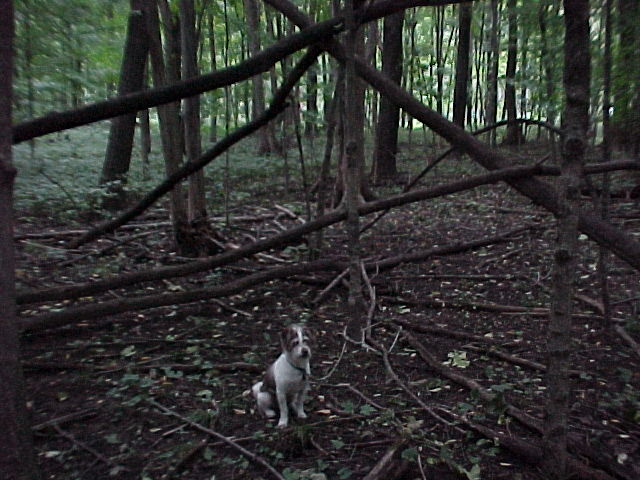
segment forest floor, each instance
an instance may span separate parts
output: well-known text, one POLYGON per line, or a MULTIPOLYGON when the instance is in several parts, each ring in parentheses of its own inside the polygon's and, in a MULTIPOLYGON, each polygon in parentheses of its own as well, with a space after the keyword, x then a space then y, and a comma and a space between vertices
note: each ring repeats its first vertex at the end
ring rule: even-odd
MULTIPOLYGON (((317 302, 313 302, 336 274, 315 273, 260 285, 230 298, 128 313, 23 335, 23 360, 39 462, 46 479, 268 479, 272 474, 240 453, 238 445, 261 457, 288 479, 363 479, 387 453, 396 452, 381 479, 543 479, 538 469, 475 424, 535 446, 541 436, 508 414, 509 405, 540 419, 544 402, 544 354, 554 235, 553 217, 501 184, 395 209, 363 235, 363 250, 371 260, 490 237, 524 227, 506 240, 453 255, 435 257, 369 275, 375 298, 371 348, 346 342, 342 333, 347 318, 346 291, 340 284, 317 302), (315 333, 312 366, 312 387, 307 404, 308 418, 281 430, 258 416, 248 390, 279 353, 278 333, 284 324, 305 322, 315 333), (469 389, 469 379, 482 386, 491 399, 469 389), (206 428, 232 439, 236 446, 223 443, 206 428), (419 354, 415 341, 423 345, 430 357, 419 354)), ((640 479, 640 358, 611 326, 604 325, 599 309, 600 289, 596 272, 598 247, 582 236, 575 318, 570 430, 580 440, 575 458, 592 467, 606 470, 613 478, 640 479)), ((58 234, 40 238, 29 234, 65 230, 64 226, 30 213, 17 221, 19 286, 23 290, 81 282, 126 272, 186 262, 172 253, 164 209, 157 207, 135 222, 136 227, 75 251, 60 248, 68 237, 58 234)), ((251 237, 269 236, 301 222, 277 206, 283 196, 267 183, 256 182, 231 217, 250 217, 219 228, 236 245, 249 244, 251 237)), ((116 291, 78 303, 222 284, 258 270, 304 259, 308 250, 303 244, 269 252, 208 273, 116 291)), ((613 320, 639 341, 640 274, 613 257, 609 262, 613 320)), ((612 221, 637 237, 640 233, 640 209, 636 200, 613 199, 612 221)), ((346 241, 342 225, 326 229, 324 256, 345 255, 346 241)), ((67 307, 69 303, 23 306, 21 316, 25 317, 67 307)), ((429 180, 444 184, 461 174, 442 172, 429 180)), ((304 205, 292 200, 285 205, 303 216, 304 205)))

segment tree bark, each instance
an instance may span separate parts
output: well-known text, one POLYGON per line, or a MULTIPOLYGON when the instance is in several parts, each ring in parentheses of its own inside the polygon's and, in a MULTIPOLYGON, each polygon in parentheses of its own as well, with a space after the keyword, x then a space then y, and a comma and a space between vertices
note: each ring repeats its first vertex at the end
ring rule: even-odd
POLYGON ((0 450, 0 478, 14 480, 36 480, 40 477, 35 459, 30 428, 27 414, 23 375, 19 357, 19 343, 16 316, 15 277, 15 264, 13 234, 14 213, 13 208, 13 188, 16 171, 12 163, 12 88, 14 19, 13 2, 9 0, 0 0, 0 72, 4 72, 0 77, 0 407, 0 432, 2 432, 2 446, 0 450))
MULTIPOLYGON (((486 145, 424 105, 365 62, 356 59, 355 64, 357 73, 383 95, 391 99, 409 114, 429 127, 437 134, 441 136, 467 153, 478 163, 489 170, 501 169, 511 166, 513 162, 499 152, 486 145)), ((579 229, 593 240, 609 248, 613 253, 640 271, 640 243, 623 231, 587 212, 579 215, 579 229)), ((553 213, 558 213, 558 199, 555 189, 550 185, 533 177, 504 180, 519 192, 553 213)), ((283 13, 301 28, 312 26, 312 22, 288 0, 263 0, 283 13)), ((326 46, 328 52, 341 62, 345 60, 344 50, 339 42, 332 40, 326 46)), ((375 17, 380 7, 386 5, 386 0, 381 0, 372 7, 367 9, 367 18, 375 17)), ((399 1, 393 4, 397 7, 405 2, 399 1)))
MULTIPOLYGON (((485 124, 492 125, 496 123, 497 119, 497 81, 499 66, 499 19, 498 0, 492 0, 487 6, 490 14, 489 41, 489 57, 486 75, 487 92, 485 99, 485 124)), ((488 134, 488 140, 491 145, 495 145, 496 135, 495 130, 491 130, 488 134)))
MULTIPOLYGON (((100 185, 107 185, 108 196, 104 199, 103 207, 113 210, 121 209, 126 203, 126 195, 123 187, 129 170, 135 131, 136 112, 125 115, 117 117, 112 120, 107 147, 100 180, 100 185)), ((142 8, 143 4, 142 0, 131 0, 131 12, 129 16, 118 90, 119 96, 143 90, 144 82, 145 67, 149 50, 149 45, 142 8)))
POLYGON ((522 139, 521 129, 519 124, 513 121, 517 118, 516 103, 516 93, 515 78, 517 63, 517 16, 516 12, 517 0, 508 0, 507 6, 508 12, 508 54, 506 72, 505 97, 505 109, 507 113, 507 119, 509 122, 507 126, 505 137, 503 141, 504 145, 517 145, 521 143, 522 139))
POLYGON ((472 4, 463 4, 458 7, 459 11, 458 27, 459 33, 458 45, 456 63, 456 70, 453 111, 453 123, 463 128, 465 127, 465 118, 468 102, 469 64, 471 44, 471 36, 472 4))
POLYGON ((558 236, 554 256, 553 291, 547 343, 547 367, 546 383, 547 401, 545 412, 543 447, 543 468, 548 478, 565 479, 567 472, 567 421, 570 392, 569 370, 572 347, 571 319, 578 252, 579 196, 589 118, 590 47, 589 24, 589 0, 564 0, 565 41, 564 54, 564 85, 566 100, 563 116, 562 172, 559 183, 557 221, 558 236))
MULTIPOLYGON (((257 0, 243 0, 247 26, 246 35, 247 33, 249 56, 255 56, 261 51, 260 36, 260 23, 259 19, 260 13, 259 5, 257 0)), ((265 102, 264 81, 262 75, 259 74, 252 77, 252 118, 256 118, 263 114, 265 107, 265 102)), ((259 142, 258 149, 258 153, 262 155, 273 153, 276 151, 275 144, 275 136, 272 126, 267 125, 259 130, 257 134, 259 142)))
MULTIPOLYGON (((182 65, 183 79, 198 77, 197 50, 196 16, 193 0, 180 0, 180 23, 182 65)), ((200 97, 196 95, 184 99, 184 120, 185 147, 187 162, 194 162, 201 157, 200 108, 200 97)), ((189 178, 188 201, 188 220, 192 228, 196 230, 207 222, 204 169, 200 169, 192 174, 189 178)))
MULTIPOLYGON (((166 172, 167 176, 171 176, 179 169, 182 162, 182 144, 180 140, 182 136, 179 119, 179 104, 175 102, 162 105, 158 107, 159 125, 166 172)), ((157 0, 144 0, 144 9, 147 25, 147 29, 150 45, 150 54, 152 77, 155 89, 165 87, 169 82, 165 64, 160 31, 157 0)), ((174 247, 180 249, 181 241, 185 236, 187 228, 187 206, 183 196, 182 185, 178 184, 171 190, 170 199, 170 213, 172 225, 174 247)))
MULTIPOLYGON (((373 179, 377 183, 395 178, 397 174, 396 158, 398 147, 398 131, 400 112, 399 107, 386 99, 381 99, 375 138, 373 179)), ((385 17, 383 29, 382 64, 382 70, 391 80, 400 85, 402 79, 403 53, 402 33, 404 20, 404 11, 385 17)))

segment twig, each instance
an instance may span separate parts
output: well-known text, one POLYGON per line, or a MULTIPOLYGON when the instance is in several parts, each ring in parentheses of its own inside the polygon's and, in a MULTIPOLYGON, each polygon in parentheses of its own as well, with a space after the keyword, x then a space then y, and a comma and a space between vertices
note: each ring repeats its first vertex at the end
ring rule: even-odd
POLYGON ((119 468, 122 471, 130 471, 129 469, 121 465, 117 464, 83 442, 76 439, 75 437, 61 429, 57 423, 54 423, 53 426, 58 433, 70 441, 75 445, 88 452, 104 463, 110 465, 110 466, 119 468))
POLYGON ((211 429, 205 427, 171 410, 152 399, 146 401, 166 414, 177 418, 193 427, 218 439, 237 450, 251 461, 265 467, 273 476, 279 480, 285 480, 285 478, 267 462, 263 458, 239 445, 238 443, 223 435, 211 429))
POLYGON ((317 380, 320 381, 324 381, 331 377, 334 372, 340 363, 343 357, 345 350, 346 350, 347 340, 345 339, 343 343, 341 351, 337 360, 327 374, 319 379, 317 380))
POLYGON ((377 403, 365 395, 360 391, 348 383, 341 383, 333 385, 327 384, 327 386, 337 388, 346 388, 353 392, 361 398, 367 403, 379 410, 385 410, 385 407, 377 403))
POLYGON ((614 326, 614 330, 622 339, 626 341, 628 345, 632 348, 636 355, 640 357, 640 346, 626 331, 621 325, 614 326))
POLYGON ((33 432, 44 430, 48 428, 72 422, 78 420, 83 419, 94 416, 98 413, 95 408, 90 408, 75 412, 48 420, 44 422, 34 425, 31 428, 33 432))
MULTIPOLYGON (((448 426, 452 426, 452 424, 440 416, 430 407, 423 402, 398 376, 395 372, 391 364, 388 356, 388 352, 383 345, 380 344, 369 338, 370 343, 377 349, 377 351, 381 356, 386 369, 389 374, 392 378, 400 387, 403 390, 424 410, 434 418, 440 422, 448 426)), ((461 431, 458 427, 454 427, 458 430, 461 431)))
POLYGON ((322 302, 333 288, 348 274, 348 269, 345 269, 329 283, 329 285, 320 292, 312 301, 313 304, 316 305, 322 302))

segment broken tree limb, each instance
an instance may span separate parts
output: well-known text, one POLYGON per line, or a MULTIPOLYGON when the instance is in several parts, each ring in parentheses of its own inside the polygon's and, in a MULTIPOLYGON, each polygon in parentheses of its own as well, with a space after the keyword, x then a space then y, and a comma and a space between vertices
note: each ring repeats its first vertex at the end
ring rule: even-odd
MULTIPOLYGON (((79 298, 93 295, 113 289, 134 285, 138 283, 178 277, 200 272, 227 265, 241 259, 300 239, 305 235, 343 220, 347 217, 344 209, 339 209, 301 225, 296 226, 282 233, 224 253, 214 257, 177 266, 165 267, 121 275, 117 277, 95 282, 17 294, 17 304, 25 304, 46 301, 79 298)), ((434 187, 417 190, 388 198, 365 203, 359 206, 359 213, 363 215, 390 208, 466 190, 483 185, 495 183, 512 176, 529 176, 536 172, 539 167, 515 167, 468 178, 434 187)), ((393 261, 411 261, 411 254, 393 261)))
MULTIPOLYGON (((309 272, 326 270, 343 271, 347 265, 344 261, 328 259, 318 261, 278 267, 252 274, 224 285, 187 292, 182 292, 127 298, 70 308, 60 312, 56 312, 29 318, 20 323, 24 331, 52 328, 72 323, 120 313, 169 305, 190 303, 202 300, 209 300, 238 293, 249 287, 273 280, 285 278, 309 272)), ((423 261, 433 256, 448 255, 502 241, 508 241, 510 232, 502 236, 476 240, 461 244, 446 245, 399 256, 372 262, 365 264, 365 269, 375 271, 392 268, 409 261, 423 261)))
POLYGON ((13 143, 18 143, 51 133, 56 132, 137 111, 169 103, 236 83, 267 71, 283 58, 340 31, 341 27, 341 18, 333 18, 289 36, 262 50, 259 54, 233 66, 179 82, 171 86, 155 88, 87 105, 75 110, 63 112, 56 112, 13 126, 13 143))
POLYGON ((260 456, 248 450, 241 446, 235 441, 217 432, 187 418, 168 408, 152 399, 148 399, 147 402, 164 413, 177 418, 183 422, 188 424, 194 428, 222 441, 236 450, 253 462, 267 469, 273 477, 279 480, 285 480, 285 478, 273 467, 260 456))
MULTIPOLYGON (((453 145, 468 154, 478 163, 489 170, 502 169, 511 165, 511 161, 501 153, 476 139, 470 134, 423 104, 396 83, 361 59, 355 58, 356 72, 374 88, 411 116, 424 124, 453 145)), ((591 213, 582 212, 579 217, 579 229, 594 241, 608 249, 621 259, 633 266, 636 270, 640 270, 640 242, 633 239, 630 235, 591 213)), ((559 211, 558 195, 554 187, 533 177, 504 180, 519 192, 544 208, 557 215, 559 211)), ((263 0, 283 14, 299 27, 304 28, 314 25, 313 21, 288 0, 263 0)), ((326 50, 340 62, 344 63, 347 57, 343 45, 332 38, 326 45, 326 50)))
POLYGON ((269 108, 258 117, 232 133, 228 135, 197 159, 186 163, 150 192, 135 205, 116 218, 108 221, 90 230, 79 238, 69 243, 69 248, 75 248, 97 238, 102 235, 113 231, 120 226, 135 218, 142 213, 165 194, 172 190, 174 186, 184 179, 203 168, 242 139, 253 133, 273 119, 287 107, 287 97, 298 81, 315 62, 318 56, 322 51, 318 46, 312 46, 290 72, 280 88, 276 93, 269 108))
MULTIPOLYGON (((444 365, 433 356, 415 336, 405 330, 402 337, 416 350, 418 354, 433 371, 476 393, 483 402, 490 403, 495 401, 495 395, 476 381, 465 376, 444 365)), ((612 455, 607 452, 595 449, 575 434, 569 434, 568 445, 571 452, 577 455, 586 457, 605 471, 610 472, 620 478, 627 480, 631 480, 634 476, 615 461, 612 455)), ((539 419, 510 404, 505 404, 504 408, 506 413, 534 432, 542 434, 543 430, 542 423, 539 419)), ((601 477, 591 475, 584 478, 612 478, 607 474, 586 466, 574 459, 574 469, 584 468, 596 475, 603 474, 601 477)))
POLYGON ((188 291, 121 299, 69 308, 63 311, 42 315, 26 319, 18 324, 23 332, 62 326, 68 324, 131 311, 153 308, 163 306, 184 304, 226 296, 241 292, 248 287, 297 274, 327 269, 335 266, 335 260, 321 260, 315 262, 311 262, 271 269, 250 275, 229 283, 215 287, 188 291))

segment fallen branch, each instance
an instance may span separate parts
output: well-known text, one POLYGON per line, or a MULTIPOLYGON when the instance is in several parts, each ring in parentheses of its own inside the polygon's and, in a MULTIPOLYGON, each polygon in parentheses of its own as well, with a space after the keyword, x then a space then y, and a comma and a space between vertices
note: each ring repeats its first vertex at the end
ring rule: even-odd
MULTIPOLYGON (((501 153, 478 140, 463 129, 449 121, 441 115, 423 104, 400 86, 360 58, 354 60, 357 74, 395 105, 399 106, 408 114, 424 124, 453 145, 469 155, 477 162, 488 170, 500 170, 512 165, 511 161, 501 153)), ((640 242, 636 241, 631 235, 601 219, 595 214, 583 212, 579 216, 579 229, 594 241, 607 248, 636 269, 640 271, 640 242)), ((508 184, 537 204, 542 206, 556 215, 560 214, 560 204, 555 188, 549 184, 531 176, 518 178, 504 179, 508 184)), ((314 25, 313 21, 289 0, 263 0, 282 13, 301 29, 314 25)), ((341 63, 345 64, 347 57, 343 44, 332 38, 326 45, 326 50, 341 63)), ((375 3, 367 10, 372 10, 385 1, 375 3)))
MULTIPOLYGON (((329 259, 273 268, 252 274, 227 284, 204 289, 127 298, 69 308, 63 311, 50 313, 25 319, 19 323, 23 332, 59 327, 68 324, 126 312, 171 305, 190 303, 236 294, 250 287, 273 280, 285 278, 304 273, 326 270, 343 271, 347 262, 329 259)), ((423 261, 434 256, 448 255, 502 241, 508 241, 510 232, 502 236, 471 241, 466 243, 443 246, 372 262, 365 264, 365 269, 374 271, 393 268, 403 263, 423 261)))
POLYGON ((406 442, 403 440, 399 440, 387 449, 385 453, 371 470, 367 474, 362 480, 392 480, 400 477, 407 468, 407 461, 400 458, 399 455, 406 442))
POLYGON ((65 424, 75 422, 73 421, 83 420, 97 415, 97 410, 94 408, 89 408, 83 410, 58 417, 54 418, 38 424, 32 426, 31 429, 35 432, 45 430, 49 428, 53 428, 55 424, 59 426, 65 424))
POLYGON ((410 330, 423 333, 439 335, 457 339, 492 345, 504 345, 505 341, 490 337, 477 335, 467 332, 426 325, 416 325, 404 320, 398 318, 393 320, 394 323, 410 330))
MULTIPOLYGON (((543 457, 541 446, 539 442, 531 439, 524 440, 489 428, 471 421, 465 417, 456 415, 450 412, 452 416, 462 423, 468 426, 473 430, 489 439, 494 440, 499 442, 500 446, 507 449, 528 463, 535 465, 539 465, 543 457)), ((570 477, 578 478, 582 480, 615 480, 613 477, 602 471, 590 467, 577 460, 571 456, 567 457, 567 466, 570 472, 570 477)))
POLYGON ((174 416, 189 425, 222 441, 236 450, 253 462, 266 468, 271 473, 273 477, 279 480, 285 480, 285 478, 267 462, 260 456, 248 450, 229 438, 211 429, 207 428, 192 420, 171 410, 152 399, 148 399, 147 402, 168 415, 174 416))
MULTIPOLYGON (((427 349, 412 335, 404 330, 403 337, 418 353, 418 354, 433 371, 476 393, 481 400, 486 403, 494 403, 496 396, 477 382, 445 366, 429 353, 427 349)), ((619 465, 613 457, 601 450, 597 451, 575 434, 570 434, 568 440, 569 449, 575 454, 589 458, 593 463, 617 476, 626 480, 632 480, 633 476, 619 465)), ((531 430, 539 434, 543 432, 542 422, 513 405, 507 403, 503 405, 505 412, 531 430)), ((611 477, 603 472, 591 469, 576 460, 572 460, 575 469, 586 469, 592 472, 586 478, 592 478, 611 479, 611 477), (602 477, 592 476, 596 474, 602 474, 602 477)), ((526 449, 521 452, 526 453, 526 449)))
MULTIPOLYGON (((16 299, 18 305, 55 300, 75 299, 145 282, 178 277, 214 269, 267 250, 296 241, 308 234, 344 220, 347 213, 342 209, 329 213, 312 221, 294 227, 280 234, 221 254, 204 260, 200 260, 177 266, 164 267, 157 269, 124 274, 117 277, 90 283, 19 293, 16 299)), ((529 175, 536 168, 528 167, 514 167, 514 168, 473 177, 380 200, 365 203, 359 206, 359 215, 364 215, 390 207, 404 205, 470 189, 479 186, 494 183, 512 175, 529 175)), ((415 260, 419 254, 410 254, 387 259, 388 266, 378 261, 379 268, 388 268, 401 263, 415 260)), ((527 228, 521 228, 498 237, 494 237, 495 241, 508 241, 505 236, 527 228)), ((477 246, 483 246, 487 240, 478 240, 477 246)), ((462 249, 467 244, 460 244, 462 249)))
POLYGON ((75 445, 83 450, 87 451, 99 460, 104 463, 112 467, 117 468, 120 472, 124 471, 127 472, 131 470, 116 463, 112 460, 108 458, 85 443, 77 439, 72 435, 62 430, 58 424, 54 423, 52 426, 60 435, 67 439, 75 445))
POLYGON ((266 124, 284 110, 287 106, 286 102, 289 94, 298 81, 316 60, 321 51, 320 47, 312 46, 299 62, 295 66, 288 75, 280 88, 275 94, 270 107, 254 120, 239 128, 215 144, 215 146, 196 159, 186 163, 168 177, 135 205, 116 218, 101 224, 90 230, 79 238, 69 243, 69 248, 76 248, 97 238, 102 235, 113 231, 120 226, 140 215, 157 200, 170 191, 182 180, 203 168, 242 139, 248 136, 266 124))
MULTIPOLYGON (((549 309, 545 307, 527 307, 489 303, 476 302, 456 303, 433 299, 416 300, 399 297, 388 297, 385 301, 395 304, 419 306, 436 309, 445 308, 473 311, 483 311, 502 314, 514 314, 541 317, 548 317, 550 313, 549 309)), ((601 317, 595 315, 580 313, 574 313, 572 317, 582 319, 596 319, 601 317)))
POLYGON ((614 331, 629 345, 636 355, 640 357, 640 346, 626 331, 621 325, 614 326, 614 331))

